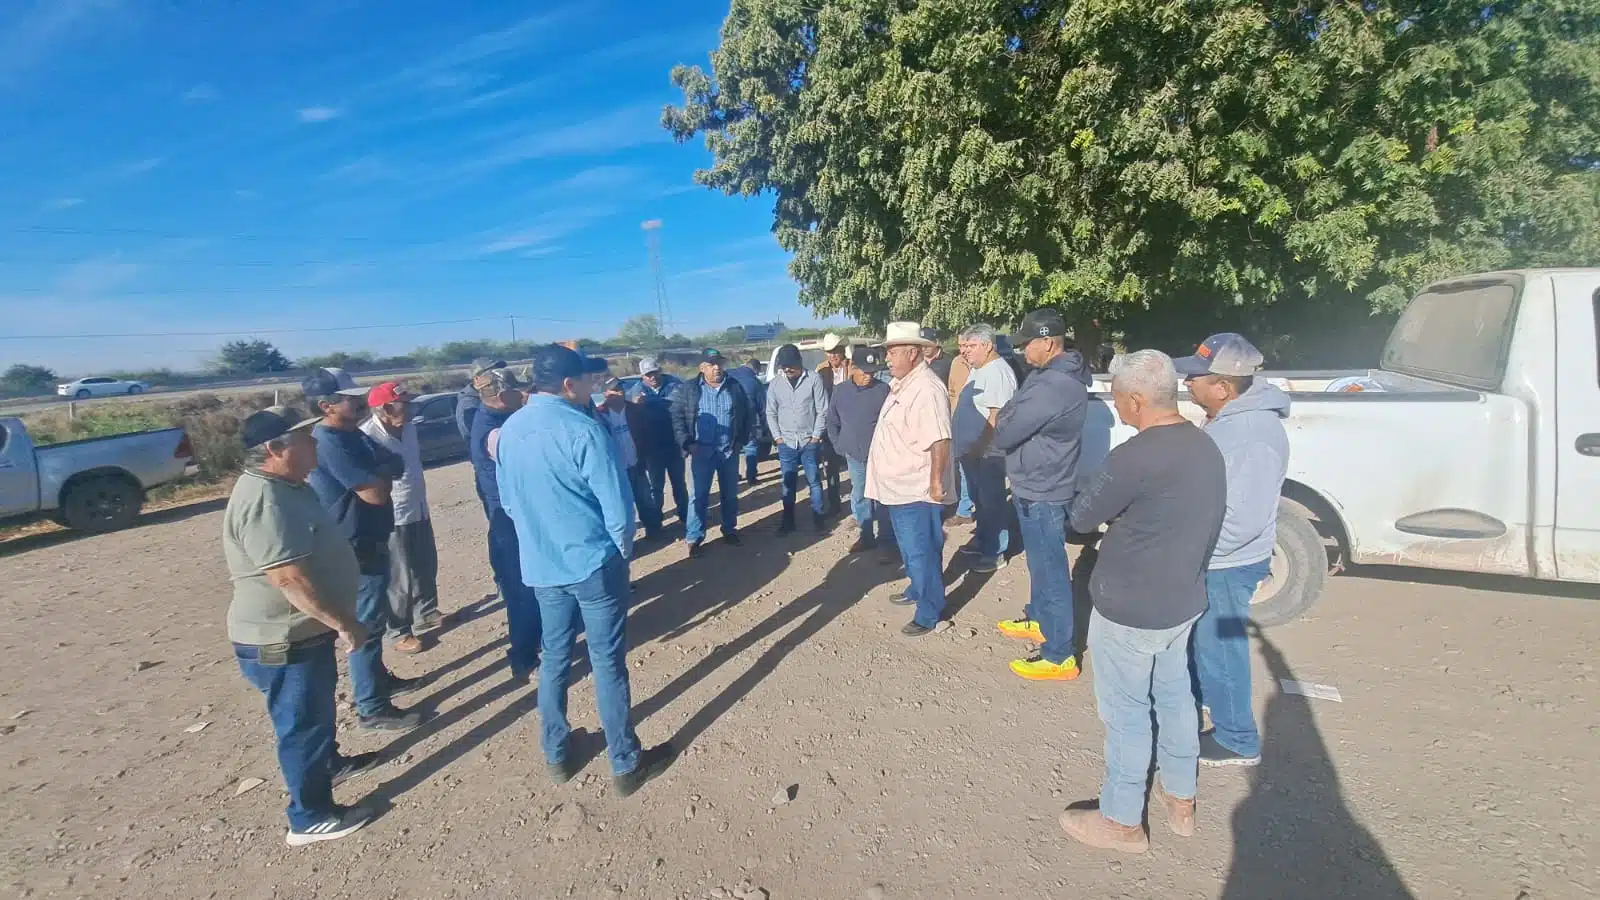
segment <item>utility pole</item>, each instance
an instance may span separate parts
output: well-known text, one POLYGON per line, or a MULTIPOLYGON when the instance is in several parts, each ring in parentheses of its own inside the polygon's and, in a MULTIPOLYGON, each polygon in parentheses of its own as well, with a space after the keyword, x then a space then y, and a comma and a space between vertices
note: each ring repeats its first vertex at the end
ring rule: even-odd
POLYGON ((509 314, 508 318, 510 321, 510 326, 511 342, 515 343, 517 339, 516 336, 516 316, 513 314, 509 314))
POLYGON ((660 230, 663 224, 660 219, 645 220, 641 226, 645 233, 657 304, 657 317, 663 336, 671 333, 670 312, 662 273, 660 247, 660 230))

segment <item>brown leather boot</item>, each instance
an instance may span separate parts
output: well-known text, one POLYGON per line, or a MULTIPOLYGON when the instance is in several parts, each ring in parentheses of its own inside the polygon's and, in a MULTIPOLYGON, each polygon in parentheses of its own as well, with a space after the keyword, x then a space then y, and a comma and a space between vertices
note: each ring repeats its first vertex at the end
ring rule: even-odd
POLYGON ((1193 836, 1195 829, 1195 818, 1196 802, 1194 798, 1184 799, 1177 798, 1167 793, 1157 778, 1153 791, 1165 811, 1168 828, 1176 835, 1187 837, 1193 836))
POLYGON ((1088 846, 1128 853, 1141 853, 1149 850, 1148 838, 1141 826, 1125 826, 1107 818, 1096 808, 1068 809, 1060 817, 1061 826, 1068 836, 1088 846))

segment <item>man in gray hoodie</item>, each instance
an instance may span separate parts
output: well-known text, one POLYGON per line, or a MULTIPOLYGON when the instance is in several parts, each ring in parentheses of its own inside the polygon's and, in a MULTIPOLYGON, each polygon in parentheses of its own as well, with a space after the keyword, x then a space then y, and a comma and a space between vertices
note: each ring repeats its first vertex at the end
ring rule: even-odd
POLYGON ((1004 636, 1040 643, 1040 651, 1029 658, 1012 660, 1010 669, 1022 679, 1067 682, 1080 674, 1074 644, 1074 617, 1071 579, 1066 542, 1071 507, 1076 491, 1076 473, 1092 378, 1078 351, 1066 348, 1065 319, 1053 308, 1030 311, 1013 338, 1033 372, 998 414, 990 447, 1005 454, 1005 467, 1018 517, 1030 577, 1030 600, 1021 618, 998 622, 997 628, 1004 636))
POLYGON ((1260 582, 1269 574, 1274 548, 1278 499, 1287 469, 1289 450, 1284 422, 1291 403, 1285 391, 1254 377, 1264 361, 1261 352, 1240 334, 1224 333, 1206 338, 1193 355, 1173 361, 1194 400, 1208 414, 1205 429, 1225 458, 1227 485, 1226 512, 1206 576, 1208 607, 1194 628, 1193 655, 1202 705, 1209 708, 1215 731, 1202 737, 1200 763, 1207 766, 1254 766, 1260 762, 1260 737, 1253 715, 1248 632, 1249 604, 1260 582))
POLYGON ((783 510, 779 534, 789 533, 795 529, 794 513, 799 469, 803 467, 809 484, 814 529, 821 531, 824 524, 825 502, 819 464, 829 402, 828 394, 819 375, 805 368, 798 348, 790 343, 779 348, 775 360, 776 371, 767 386, 766 411, 768 426, 778 450, 782 483, 781 491, 783 510))

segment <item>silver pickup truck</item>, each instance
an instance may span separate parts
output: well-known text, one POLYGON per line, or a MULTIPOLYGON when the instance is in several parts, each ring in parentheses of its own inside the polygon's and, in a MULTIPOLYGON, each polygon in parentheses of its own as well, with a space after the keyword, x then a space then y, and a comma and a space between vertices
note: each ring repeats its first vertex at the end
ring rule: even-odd
POLYGON ((76 530, 106 532, 128 527, 137 517, 148 489, 180 478, 189 470, 194 454, 190 440, 181 427, 86 439, 36 447, 18 417, 0 417, 0 520, 44 515, 76 530))

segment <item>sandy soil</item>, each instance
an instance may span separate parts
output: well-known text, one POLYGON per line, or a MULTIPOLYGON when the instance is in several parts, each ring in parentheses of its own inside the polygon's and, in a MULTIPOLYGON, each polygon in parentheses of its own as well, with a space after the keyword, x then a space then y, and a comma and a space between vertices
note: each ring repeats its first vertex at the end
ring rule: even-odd
MULTIPOLYGON (((433 676, 421 701, 438 713, 425 727, 399 738, 342 730, 347 749, 388 749, 393 762, 340 790, 343 801, 365 797, 385 811, 377 822, 348 840, 293 851, 283 846, 283 798, 261 699, 236 673, 222 623, 229 592, 218 549, 219 503, 166 512, 123 534, 24 538, 0 550, 0 798, 0 895, 28 897, 751 897, 798 898, 965 898, 1062 896, 1194 898, 1583 897, 1600 890, 1600 729, 1592 648, 1600 634, 1600 607, 1583 590, 1392 571, 1337 578, 1310 617, 1272 631, 1258 644, 1256 693, 1267 749, 1259 770, 1202 771, 1198 835, 1178 839, 1156 821, 1149 855, 1119 858, 1069 844, 1054 821, 1066 803, 1096 794, 1103 740, 1088 679, 1044 686, 1016 681, 1004 662, 1025 648, 991 632, 994 619, 1020 611, 1028 580, 1020 560, 987 579, 951 569, 953 629, 910 642, 897 633, 907 614, 887 603, 897 571, 844 553, 854 529, 780 539, 772 534, 778 502, 771 480, 745 495, 747 543, 690 562, 681 541, 636 561, 631 664, 637 729, 648 744, 670 737, 687 750, 674 769, 630 800, 611 796, 603 756, 570 785, 554 788, 543 775, 532 690, 512 683, 503 662, 504 631, 485 557, 483 520, 464 464, 431 470, 430 490, 443 563, 442 596, 453 622, 427 654, 393 662, 401 674, 433 676), (1337 685, 1342 704, 1279 694, 1277 677, 1337 685), (265 783, 236 797, 248 777, 265 783)), ((599 733, 587 678, 570 697, 574 724, 599 733)))

